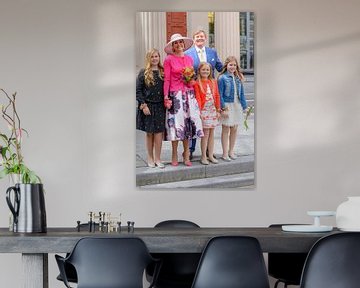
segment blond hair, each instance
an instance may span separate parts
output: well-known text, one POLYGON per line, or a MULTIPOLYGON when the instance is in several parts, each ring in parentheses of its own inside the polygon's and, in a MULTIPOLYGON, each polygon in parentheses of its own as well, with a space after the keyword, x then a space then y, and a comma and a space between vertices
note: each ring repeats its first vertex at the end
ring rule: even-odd
POLYGON ((193 40, 195 36, 201 33, 203 33, 207 39, 207 35, 205 31, 201 29, 199 29, 193 33, 193 35, 192 33, 193 40))
POLYGON ((215 80, 212 75, 213 75, 212 67, 209 63, 205 62, 200 62, 197 72, 197 81, 199 85, 201 92, 205 94, 206 93, 204 89, 202 84, 201 79, 200 71, 203 66, 208 66, 210 69, 210 73, 208 77, 208 79, 212 84, 212 91, 214 94, 215 88, 215 80))
POLYGON ((222 69, 219 73, 219 77, 226 72, 227 72, 227 65, 231 62, 235 62, 236 64, 236 69, 234 73, 235 77, 238 77, 242 82, 244 78, 243 74, 240 71, 240 67, 236 57, 234 56, 228 56, 225 61, 222 69))
POLYGON ((161 58, 159 51, 156 49, 154 48, 150 50, 150 51, 146 53, 145 60, 145 67, 144 71, 145 83, 147 87, 155 85, 154 74, 151 65, 151 58, 153 54, 157 53, 159 56, 159 64, 158 62, 159 76, 162 80, 164 76, 164 69, 162 64, 161 63, 161 58))

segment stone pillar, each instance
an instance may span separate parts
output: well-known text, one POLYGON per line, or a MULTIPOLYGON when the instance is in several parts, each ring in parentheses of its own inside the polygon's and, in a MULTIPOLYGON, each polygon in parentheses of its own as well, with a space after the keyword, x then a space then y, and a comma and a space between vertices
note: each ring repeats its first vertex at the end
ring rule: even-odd
POLYGON ((192 38, 194 32, 201 29, 205 31, 208 36, 209 34, 209 29, 208 12, 189 12, 187 13, 188 21, 188 32, 187 37, 192 38))
POLYGON ((146 52, 153 48, 157 48, 160 52, 162 63, 164 60, 165 54, 163 50, 165 46, 166 42, 166 12, 137 12, 136 15, 136 71, 145 66, 144 65, 144 61, 146 52))
POLYGON ((222 62, 229 56, 235 56, 240 62, 240 29, 239 12, 215 12, 215 47, 222 62))

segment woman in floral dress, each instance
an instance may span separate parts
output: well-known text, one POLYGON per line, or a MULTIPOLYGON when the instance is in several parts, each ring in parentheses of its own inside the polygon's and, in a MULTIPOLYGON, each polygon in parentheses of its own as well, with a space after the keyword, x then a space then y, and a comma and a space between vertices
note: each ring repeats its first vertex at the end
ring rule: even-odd
POLYGON ((173 34, 168 44, 165 46, 164 51, 168 54, 164 62, 164 102, 166 109, 166 121, 165 125, 166 129, 165 134, 167 140, 172 141, 172 156, 171 163, 174 167, 178 165, 178 141, 183 141, 183 161, 186 166, 193 166, 190 160, 189 143, 190 139, 199 137, 203 137, 203 133, 199 107, 195 98, 193 86, 194 80, 193 62, 192 58, 184 54, 184 51, 190 48, 194 42, 191 38, 184 37, 179 34, 173 34))

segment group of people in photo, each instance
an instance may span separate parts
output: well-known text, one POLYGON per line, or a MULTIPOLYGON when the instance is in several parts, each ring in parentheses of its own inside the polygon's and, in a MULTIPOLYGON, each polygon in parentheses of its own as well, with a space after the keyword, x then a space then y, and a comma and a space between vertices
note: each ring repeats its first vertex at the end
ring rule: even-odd
POLYGON ((159 50, 152 49, 146 53, 145 67, 139 71, 136 83, 136 98, 138 106, 136 129, 146 132, 147 166, 164 168, 165 166, 161 159, 162 141, 172 141, 171 166, 178 166, 180 162, 178 152, 179 141, 182 141, 182 161, 185 166, 192 166, 193 155, 196 145, 196 139, 200 137, 201 154, 200 163, 204 165, 220 163, 214 154, 214 128, 221 125, 222 162, 236 160, 235 147, 238 126, 243 122, 243 113, 248 109, 243 86, 244 77, 240 70, 237 58, 229 55, 222 64, 215 49, 206 46, 207 38, 205 31, 199 30, 193 34, 193 39, 174 33, 164 48, 167 55, 163 63, 161 62, 159 50), (215 68, 218 72, 217 80, 215 76, 215 68))

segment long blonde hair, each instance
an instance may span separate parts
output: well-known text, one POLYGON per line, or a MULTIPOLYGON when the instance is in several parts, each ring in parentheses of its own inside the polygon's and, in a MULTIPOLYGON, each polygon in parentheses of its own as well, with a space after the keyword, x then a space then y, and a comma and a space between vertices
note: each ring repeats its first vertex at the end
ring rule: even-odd
POLYGON ((161 63, 161 57, 159 52, 157 49, 153 48, 153 49, 146 53, 145 62, 145 67, 144 71, 145 83, 147 87, 152 86, 155 84, 154 75, 153 71, 151 67, 151 58, 153 54, 157 53, 159 56, 159 62, 158 66, 159 72, 159 76, 162 80, 164 76, 164 69, 162 64, 161 63))
POLYGON ((212 84, 212 87, 211 87, 214 94, 215 88, 215 80, 212 75, 213 75, 213 71, 212 67, 209 63, 205 62, 201 62, 199 65, 197 72, 197 81, 199 85, 201 92, 205 94, 205 92, 201 81, 200 70, 203 66, 208 66, 210 69, 210 73, 208 77, 208 81, 209 79, 212 84))
POLYGON ((236 64, 236 69, 234 73, 235 77, 237 77, 242 81, 244 80, 244 76, 240 71, 240 67, 238 63, 237 58, 234 56, 228 56, 225 61, 222 69, 219 74, 219 77, 227 71, 227 66, 229 63, 234 61, 236 64))

